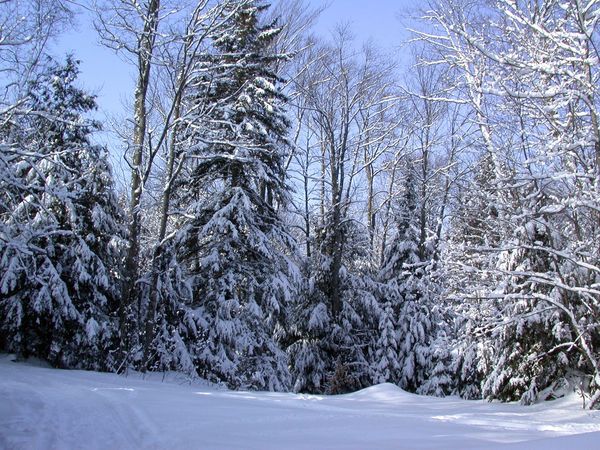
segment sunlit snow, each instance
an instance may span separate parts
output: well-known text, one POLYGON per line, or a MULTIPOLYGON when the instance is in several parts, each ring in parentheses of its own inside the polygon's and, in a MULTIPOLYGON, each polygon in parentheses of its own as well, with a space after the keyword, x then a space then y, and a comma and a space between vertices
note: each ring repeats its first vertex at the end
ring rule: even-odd
POLYGON ((600 449, 600 413, 581 410, 581 400, 576 396, 530 407, 453 398, 440 399, 409 394, 390 384, 382 384, 352 394, 337 396, 226 391, 197 382, 191 383, 177 376, 154 374, 145 379, 139 374, 131 374, 127 377, 93 372, 56 370, 27 363, 14 363, 11 357, 2 355, 0 361, 0 448, 5 449, 531 449, 600 449))

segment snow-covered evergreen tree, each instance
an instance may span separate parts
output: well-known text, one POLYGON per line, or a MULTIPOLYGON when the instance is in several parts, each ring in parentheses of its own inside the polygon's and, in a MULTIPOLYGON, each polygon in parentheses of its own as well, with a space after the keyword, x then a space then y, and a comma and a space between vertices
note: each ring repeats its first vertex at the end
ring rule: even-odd
POLYGON ((373 376, 371 367, 374 359, 376 332, 380 319, 381 312, 375 296, 378 287, 370 273, 368 265, 368 234, 357 224, 348 220, 335 232, 340 232, 344 245, 339 276, 339 311, 333 308, 329 286, 332 261, 331 248, 332 232, 331 221, 326 220, 325 225, 317 229, 316 245, 306 273, 306 285, 293 307, 293 313, 290 319, 291 343, 287 350, 290 356, 295 392, 304 392, 338 394, 353 391, 371 385, 373 376))
POLYGON ((552 296, 553 287, 545 282, 545 278, 559 271, 558 260, 534 248, 560 245, 560 238, 551 232, 551 224, 538 212, 544 209, 540 204, 547 202, 543 192, 537 191, 529 196, 526 190, 515 193, 522 200, 521 225, 516 227, 512 236, 508 237, 500 256, 499 269, 508 274, 494 292, 502 297, 501 322, 492 334, 495 352, 495 358, 492 369, 483 386, 483 397, 505 400, 519 400, 526 405, 552 395, 553 387, 563 384, 570 367, 569 359, 564 351, 574 339, 565 313, 540 300, 539 296, 552 296))
POLYGON ((2 137, 2 163, 0 179, 0 189, 9 194, 0 211, 0 312, 0 329, 4 348, 24 356, 40 357, 57 366, 102 369, 116 368, 111 354, 118 342, 117 318, 121 238, 125 235, 120 224, 121 214, 113 189, 111 173, 105 150, 90 143, 90 134, 98 128, 97 124, 86 119, 84 115, 96 107, 94 98, 77 88, 75 83, 78 73, 77 62, 69 57, 63 66, 51 64, 50 69, 31 83, 25 103, 2 137))
POLYGON ((136 347, 141 350, 131 357, 133 362, 141 362, 142 370, 175 370, 195 377, 196 371, 191 350, 198 335, 198 326, 191 306, 194 298, 189 282, 187 272, 177 258, 177 251, 176 247, 179 243, 174 234, 168 236, 155 250, 150 268, 141 281, 140 298, 145 300, 140 312, 147 311, 149 302, 155 302, 154 320, 144 324, 143 333, 153 333, 149 338, 143 334, 139 340, 146 343, 145 356, 141 353, 142 344, 136 347))
POLYGON ((288 201, 281 146, 289 126, 283 108, 285 99, 277 86, 281 81, 272 68, 274 63, 285 55, 270 55, 269 46, 281 29, 274 24, 260 25, 260 17, 266 6, 260 1, 241 0, 228 5, 223 14, 231 16, 212 35, 214 50, 207 58, 198 61, 193 87, 187 99, 189 110, 187 126, 189 143, 187 176, 178 201, 185 206, 186 212, 178 238, 178 258, 187 265, 194 297, 194 319, 198 326, 198 336, 192 347, 198 374, 211 380, 225 382, 229 387, 276 390, 288 389, 290 381, 287 358, 277 342, 277 337, 290 300, 294 295, 297 271, 287 254, 294 244, 276 210, 288 201))
POLYGON ((505 226, 500 217, 499 205, 502 201, 503 191, 499 189, 497 172, 492 155, 488 152, 476 159, 472 169, 472 179, 461 180, 463 186, 459 189, 451 221, 451 231, 448 237, 444 256, 445 278, 446 285, 445 294, 455 315, 452 344, 455 349, 453 361, 454 385, 455 392, 465 398, 473 399, 482 397, 482 386, 486 377, 490 374, 494 344, 490 331, 496 327, 500 308, 501 299, 489 294, 497 287, 500 277, 493 271, 497 266, 498 254, 489 250, 500 245, 505 226))
POLYGON ((383 305, 383 309, 379 324, 378 339, 375 345, 375 365, 373 368, 374 375, 373 382, 378 383, 390 382, 395 383, 399 382, 398 376, 401 372, 401 368, 399 360, 399 339, 398 332, 394 310, 389 300, 383 305))
POLYGON ((321 393, 325 391, 328 370, 331 370, 327 343, 330 338, 330 332, 332 325, 331 316, 327 306, 327 298, 315 287, 314 278, 309 275, 313 270, 307 261, 303 276, 303 281, 298 294, 291 306, 289 321, 289 329, 286 338, 289 343, 287 347, 293 380, 293 392, 302 392, 321 393))
MULTIPOLYGON (((443 322, 440 307, 436 304, 439 294, 437 286, 432 277, 433 262, 421 257, 419 249, 424 247, 419 243, 417 206, 418 198, 415 189, 415 180, 410 167, 406 170, 403 193, 396 206, 396 235, 387 249, 380 273, 380 280, 383 284, 382 294, 385 304, 389 304, 394 312, 396 324, 397 354, 392 364, 400 369, 396 372, 391 372, 388 381, 395 382, 405 390, 442 395, 448 393, 450 381, 448 373, 449 356, 445 339, 443 322)), ((383 345, 383 333, 387 330, 380 330, 382 334, 378 343, 383 345)), ((378 353, 384 349, 379 347, 378 353)))

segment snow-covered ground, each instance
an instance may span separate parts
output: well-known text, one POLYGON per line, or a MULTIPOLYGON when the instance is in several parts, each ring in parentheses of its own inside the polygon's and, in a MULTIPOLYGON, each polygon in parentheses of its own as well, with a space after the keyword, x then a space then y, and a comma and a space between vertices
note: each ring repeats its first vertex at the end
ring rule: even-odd
POLYGON ((25 363, 15 363, 6 355, 0 355, 0 449, 373 449, 600 449, 600 413, 581 410, 581 400, 576 396, 531 407, 475 401, 466 401, 455 398, 437 399, 409 394, 390 384, 380 385, 349 395, 325 396, 225 391, 172 378, 163 382, 159 376, 143 380, 139 374, 126 377, 92 372, 56 370, 25 363))

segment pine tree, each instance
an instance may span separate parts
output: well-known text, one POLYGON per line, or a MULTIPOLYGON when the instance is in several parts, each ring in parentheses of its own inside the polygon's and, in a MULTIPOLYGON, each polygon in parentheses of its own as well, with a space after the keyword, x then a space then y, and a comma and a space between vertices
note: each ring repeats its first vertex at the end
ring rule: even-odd
POLYGON ((303 273, 303 282, 300 288, 298 296, 293 301, 290 311, 287 352, 289 356, 292 376, 294 392, 325 393, 328 375, 332 369, 329 340, 331 339, 332 319, 327 304, 327 299, 315 284, 312 274, 316 271, 311 265, 311 261, 306 261, 303 273))
POLYGON ((455 392, 462 397, 469 399, 482 398, 482 385, 491 372, 495 340, 489 331, 495 328, 501 310, 500 299, 489 294, 496 288, 500 278, 494 271, 497 267, 498 253, 489 250, 497 248, 501 244, 505 230, 505 224, 500 216, 500 205, 504 203, 503 193, 492 153, 486 152, 474 162, 472 179, 467 179, 464 187, 458 192, 457 199, 451 221, 451 229, 446 248, 444 260, 446 272, 446 294, 457 319, 453 330, 454 340, 453 344, 457 349, 453 363, 453 369, 455 381, 455 392))
POLYGON ((293 314, 290 320, 293 341, 287 350, 290 356, 295 391, 302 392, 337 394, 354 391, 371 385, 373 377, 371 366, 374 358, 375 338, 381 314, 380 308, 375 296, 377 285, 370 273, 369 267, 368 236, 360 226, 351 221, 345 221, 337 232, 344 244, 339 277, 339 311, 334 310, 331 299, 331 291, 327 289, 330 278, 331 261, 332 221, 326 218, 324 225, 316 230, 316 246, 307 270, 305 288, 293 307, 293 314))
POLYGON ((522 223, 517 226, 505 245, 506 249, 500 253, 499 268, 508 275, 495 291, 503 296, 502 322, 494 334, 495 359, 492 369, 483 386, 483 395, 488 398, 509 401, 519 400, 526 405, 552 395, 553 386, 562 385, 571 365, 566 350, 574 338, 567 319, 561 311, 536 298, 539 294, 551 297, 554 289, 544 282, 546 277, 560 270, 558 260, 535 248, 551 248, 559 244, 551 231, 552 226, 539 212, 547 201, 542 189, 529 192, 532 186, 523 188, 515 193, 522 201, 521 213, 522 223))
POLYGON ((97 124, 85 119, 84 115, 95 108, 94 98, 74 86, 78 73, 77 62, 69 57, 63 67, 52 63, 47 71, 31 83, 24 111, 11 125, 13 129, 3 143, 3 161, 1 187, 12 193, 1 211, 0 284, 0 328, 4 347, 25 357, 34 356, 47 360, 55 366, 106 369, 114 368, 116 363, 111 355, 119 338, 117 328, 118 290, 121 241, 124 235, 120 222, 121 214, 112 185, 112 177, 105 150, 90 143, 90 134, 98 128, 97 124))
POLYGON ((179 260, 186 263, 194 296, 194 319, 198 324, 198 337, 192 350, 200 376, 238 388, 282 390, 289 386, 288 358, 278 345, 277 336, 295 287, 296 268, 287 255, 294 244, 276 210, 288 201, 281 149, 289 125, 283 109, 285 98, 277 86, 281 81, 271 67, 284 55, 270 55, 269 47, 281 29, 273 24, 259 25, 260 14, 267 8, 260 1, 241 1, 230 4, 224 14, 232 16, 212 35, 214 52, 198 63, 192 91, 188 97, 189 160, 188 175, 184 180, 188 192, 182 192, 180 201, 186 207, 186 218, 178 235, 179 260))
POLYGON ((379 324, 379 336, 375 348, 375 362, 374 375, 373 379, 374 383, 382 383, 386 382, 399 383, 398 375, 401 368, 398 358, 399 354, 398 349, 400 344, 398 341, 399 338, 394 310, 389 300, 383 305, 383 312, 379 324))
MULTIPOLYGON (((439 306, 435 304, 439 294, 436 284, 432 279, 433 261, 421 257, 420 250, 425 246, 419 241, 418 224, 419 218, 417 212, 418 201, 412 169, 407 167, 403 193, 396 206, 396 217, 397 231, 394 240, 387 249, 379 277, 383 285, 383 301, 390 304, 396 318, 397 352, 393 364, 399 368, 388 381, 394 382, 404 389, 414 392, 419 390, 425 393, 440 395, 447 393, 450 380, 448 373, 449 356, 444 338, 444 328, 439 306)), ((379 353, 384 349, 378 348, 379 353)))
POLYGON ((480 335, 479 330, 476 324, 469 320, 466 324, 460 324, 459 331, 465 335, 456 339, 454 344, 456 351, 452 366, 454 375, 454 386, 453 393, 465 399, 482 399, 482 386, 485 379, 491 371, 493 348, 493 344, 492 340, 480 335))
MULTIPOLYGON (((142 370, 162 371, 169 370, 179 371, 193 377, 197 373, 191 351, 198 336, 198 324, 194 317, 192 306, 194 296, 188 278, 188 273, 177 258, 177 247, 180 243, 172 233, 155 248, 151 266, 148 271, 141 279, 140 298, 146 300, 142 306, 142 313, 148 310, 147 302, 153 299, 157 302, 154 312, 154 320, 146 325, 144 332, 151 330, 152 336, 148 337, 142 334, 139 340, 146 343, 145 354, 141 363, 142 370)), ((137 362, 142 355, 141 353, 133 355, 132 361, 137 362)), ((135 342, 138 336, 133 336, 135 342)))

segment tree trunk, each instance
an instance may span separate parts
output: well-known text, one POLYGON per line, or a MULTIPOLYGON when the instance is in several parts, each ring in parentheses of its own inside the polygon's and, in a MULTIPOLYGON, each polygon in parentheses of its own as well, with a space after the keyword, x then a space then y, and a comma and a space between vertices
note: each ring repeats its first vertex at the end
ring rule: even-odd
MULTIPOLYGON (((167 160, 167 166, 165 176, 165 185, 161 201, 159 231, 156 247, 154 251, 152 265, 152 283, 153 291, 151 294, 146 316, 145 324, 144 357, 144 369, 146 369, 150 359, 150 351, 154 337, 154 328, 156 320, 156 311, 158 306, 160 293, 159 294, 158 284, 160 273, 164 268, 163 260, 164 244, 169 215, 169 210, 173 184, 175 177, 175 161, 177 156, 176 145, 177 130, 174 128, 171 135, 167 160)), ((176 95, 173 117, 173 122, 176 123, 180 116, 181 110, 181 95, 176 95)))
POLYGON ((160 0, 150 0, 147 7, 147 19, 143 31, 138 40, 137 54, 138 58, 138 78, 135 92, 134 109, 134 127, 131 184, 131 194, 129 212, 130 216, 129 229, 129 243, 124 266, 124 288, 122 301, 120 309, 121 330, 123 338, 127 333, 128 317, 130 308, 134 301, 136 293, 136 283, 138 274, 140 243, 140 220, 141 214, 140 207, 143 188, 142 168, 143 160, 143 152, 147 121, 146 100, 149 83, 153 52, 158 24, 158 18, 160 6, 160 0))

